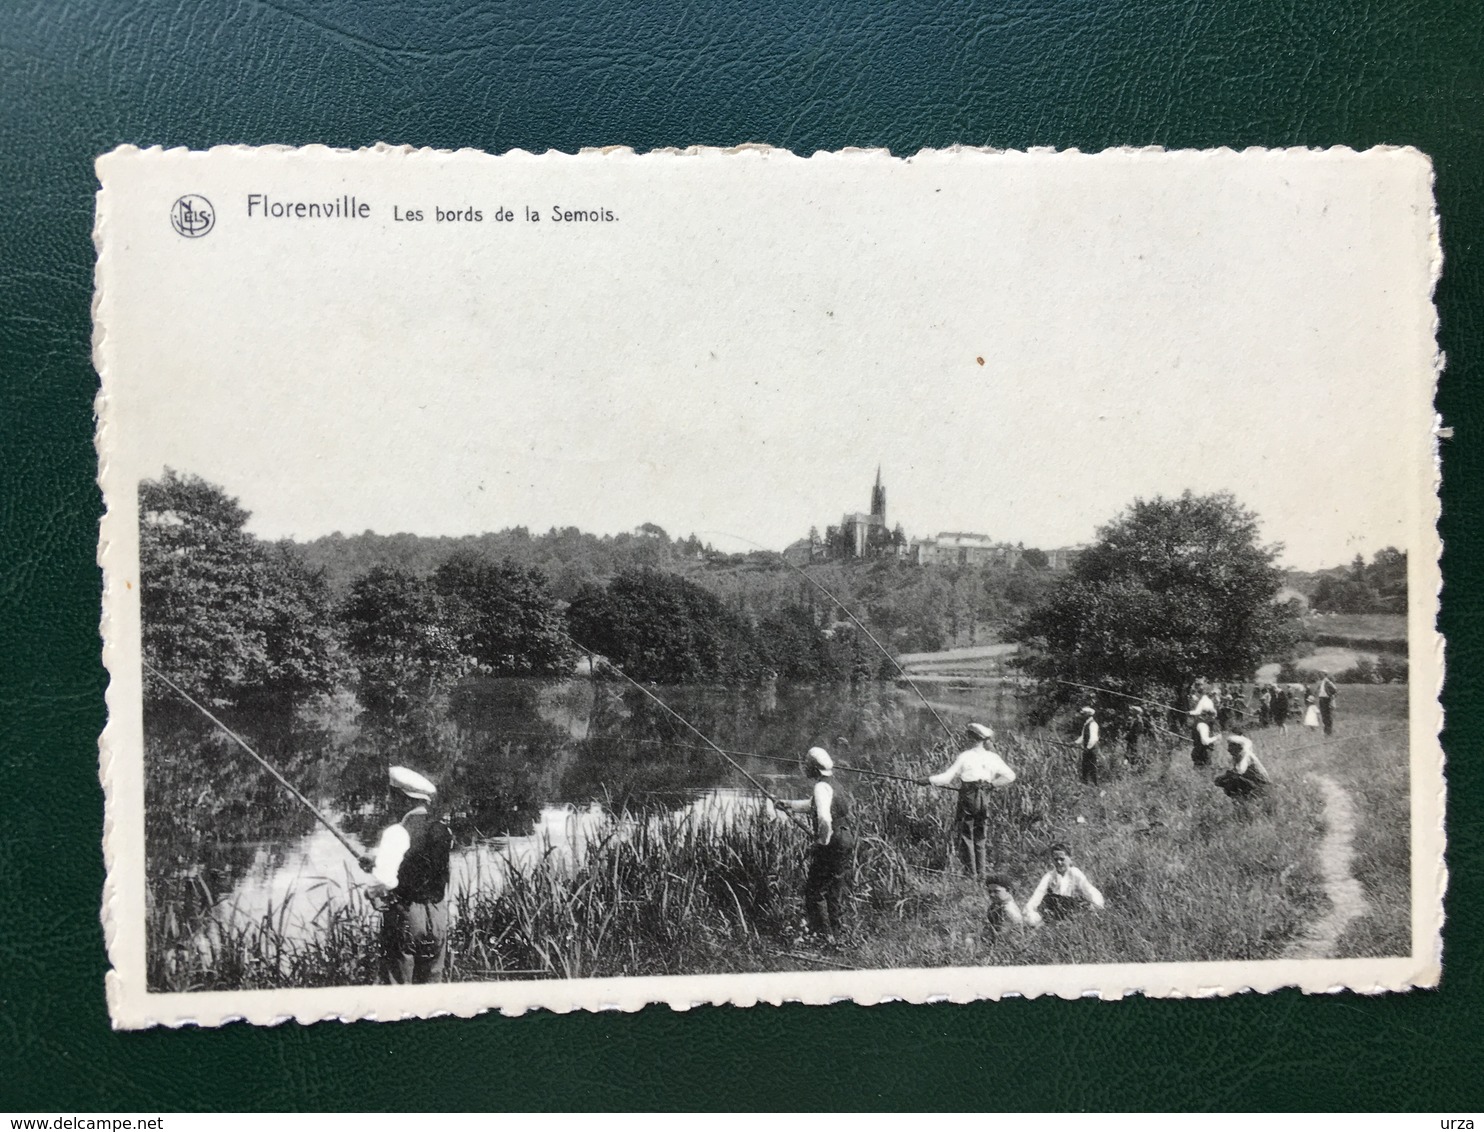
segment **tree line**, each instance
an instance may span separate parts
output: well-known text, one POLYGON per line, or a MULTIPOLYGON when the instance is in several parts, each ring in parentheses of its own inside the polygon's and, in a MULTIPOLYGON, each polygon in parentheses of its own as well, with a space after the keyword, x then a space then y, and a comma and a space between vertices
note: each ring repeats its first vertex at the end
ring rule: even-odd
MULTIPOLYGON (((215 703, 257 702, 288 707, 336 689, 351 689, 367 709, 402 713, 466 675, 557 676, 572 673, 585 647, 615 662, 636 679, 669 683, 779 679, 795 682, 873 679, 892 671, 890 663, 809 580, 762 555, 748 555, 724 570, 688 574, 641 561, 583 581, 564 599, 546 571, 509 555, 498 557, 465 540, 451 540, 444 557, 416 565, 377 563, 335 585, 300 544, 261 541, 246 530, 249 513, 214 484, 167 470, 162 478, 139 485, 142 602, 145 658, 191 693, 215 703)), ((1297 636, 1297 607, 1277 600, 1285 577, 1276 563, 1282 547, 1259 542, 1257 517, 1227 494, 1186 494, 1136 502, 1105 526, 1069 571, 927 570, 892 561, 821 566, 809 573, 893 652, 934 651, 972 625, 993 621, 1004 638, 1022 643, 1020 667, 1043 688, 1048 710, 1084 696, 1058 679, 1174 702, 1191 679, 1246 680, 1264 662, 1288 658, 1297 636)), ((674 558, 676 544, 656 528, 634 535, 674 558)))
MULTIPOLYGON (((293 543, 262 541, 245 529, 251 514, 214 484, 167 469, 162 477, 139 485, 140 575, 144 658, 190 694, 211 704, 293 710, 313 697, 348 688, 367 709, 394 715, 405 713, 465 676, 560 676, 572 673, 584 646, 614 661, 636 679, 664 682, 760 680, 822 681, 877 677, 881 660, 850 632, 826 624, 815 607, 786 604, 755 617, 739 613, 710 591, 676 574, 647 565, 627 566, 605 582, 587 580, 567 603, 559 599, 545 570, 460 545, 426 571, 399 565, 372 565, 337 589, 293 543)), ((150 696, 157 700, 170 693, 150 682, 150 696)))

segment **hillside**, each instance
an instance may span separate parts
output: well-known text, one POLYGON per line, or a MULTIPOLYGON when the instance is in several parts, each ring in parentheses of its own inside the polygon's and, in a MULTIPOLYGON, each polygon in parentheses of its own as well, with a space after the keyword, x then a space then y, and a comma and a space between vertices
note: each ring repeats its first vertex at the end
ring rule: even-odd
POLYGON ((651 567, 677 573, 714 593, 734 609, 756 618, 793 605, 813 609, 821 623, 848 622, 849 617, 810 581, 824 588, 889 647, 899 651, 920 652, 996 643, 998 630, 1040 601, 1055 575, 1036 566, 925 567, 891 559, 831 562, 808 567, 808 580, 773 551, 722 554, 693 536, 673 540, 660 528, 649 523, 633 533, 599 537, 568 527, 534 535, 524 527, 456 538, 366 533, 348 536, 338 533, 307 542, 282 544, 323 577, 333 593, 344 595, 355 578, 380 565, 426 575, 460 550, 498 559, 506 558, 547 572, 556 598, 569 602, 587 581, 605 581, 628 567, 651 567))

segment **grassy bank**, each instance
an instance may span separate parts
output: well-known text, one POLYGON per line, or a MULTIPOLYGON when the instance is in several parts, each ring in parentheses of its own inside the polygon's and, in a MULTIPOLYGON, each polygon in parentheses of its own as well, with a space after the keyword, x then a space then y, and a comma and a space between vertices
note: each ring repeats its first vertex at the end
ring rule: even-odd
MULTIPOLYGON (((1323 903, 1313 849, 1321 832, 1317 796, 1303 776, 1286 777, 1266 801, 1244 814, 1190 766, 1183 747, 1092 788, 1076 782, 1072 753, 1041 738, 1000 744, 1020 778, 994 798, 994 857, 1023 901, 1045 868, 1048 846, 1064 838, 1109 902, 1103 913, 1033 931, 992 935, 982 930, 987 900, 980 887, 958 874, 950 852, 953 794, 902 783, 847 779, 857 802, 861 840, 852 899, 854 930, 846 948, 816 958, 799 944, 805 859, 802 833, 765 809, 743 808, 729 821, 685 819, 665 810, 633 810, 611 815, 574 867, 553 853, 540 865, 494 878, 473 876, 452 896, 451 976, 458 979, 597 976, 808 968, 812 963, 868 967, 1275 958, 1323 903)), ((364 895, 329 898, 308 939, 272 912, 247 924, 211 909, 189 919, 150 916, 150 986, 157 990, 358 983, 374 978, 377 913, 364 895)), ((941 767, 948 750, 936 748, 897 758, 892 770, 916 776, 941 767)))
MULTIPOLYGON (((1349 793, 1357 812, 1352 871, 1364 889, 1370 910, 1351 924, 1339 941, 1338 957, 1396 956, 1410 954, 1411 926, 1410 778, 1407 733, 1399 729, 1407 721, 1407 688, 1403 686, 1345 686, 1338 701, 1336 742, 1307 750, 1294 749, 1292 762, 1314 773, 1329 775, 1349 793)), ((1289 746, 1299 748, 1316 740, 1291 728, 1289 746)))

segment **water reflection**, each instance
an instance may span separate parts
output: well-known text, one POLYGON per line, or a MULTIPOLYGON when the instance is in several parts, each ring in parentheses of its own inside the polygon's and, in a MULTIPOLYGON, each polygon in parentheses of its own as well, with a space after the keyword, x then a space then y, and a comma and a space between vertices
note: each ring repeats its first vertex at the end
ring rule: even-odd
MULTIPOLYGON (((637 803, 670 811, 675 820, 716 821, 757 805, 755 790, 695 734, 637 689, 586 679, 562 681, 490 680, 471 682, 411 717, 394 722, 358 712, 345 700, 306 716, 238 713, 226 720, 352 837, 373 845, 382 826, 399 815, 385 813, 387 765, 402 763, 435 778, 456 836, 452 887, 497 888, 509 867, 528 867, 543 858, 573 861, 606 817, 637 803)), ((147 867, 153 898, 180 916, 215 907, 219 916, 257 920, 271 913, 288 935, 304 935, 325 906, 364 880, 343 846, 267 774, 197 713, 161 704, 146 712, 147 867)), ((916 750, 943 737, 936 718, 911 692, 889 685, 846 687, 771 686, 743 690, 688 686, 653 691, 707 737, 738 757, 750 772, 788 794, 802 794, 796 759, 811 745, 824 745, 843 761, 866 767, 896 750, 916 750)), ((933 689, 934 706, 953 725, 972 716, 990 724, 1013 724, 1016 704, 1007 689, 980 688, 962 692, 933 689)))

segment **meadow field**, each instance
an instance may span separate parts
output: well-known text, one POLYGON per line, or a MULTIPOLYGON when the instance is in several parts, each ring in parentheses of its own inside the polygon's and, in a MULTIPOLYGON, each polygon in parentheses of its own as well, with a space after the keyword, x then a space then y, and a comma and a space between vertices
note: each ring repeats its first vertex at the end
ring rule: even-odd
MULTIPOLYGON (((1098 788, 1077 782, 1073 753, 1046 733, 1006 738, 996 745, 1019 774, 1017 783, 994 796, 994 859, 1022 902, 1046 868, 1049 845, 1066 839, 1078 863, 1108 899, 1105 911, 1033 930, 986 931, 987 896, 962 874, 950 851, 953 793, 899 782, 847 778, 858 808, 860 836, 849 939, 827 950, 802 938, 803 834, 764 805, 733 807, 729 815, 630 804, 610 813, 576 859, 553 852, 533 867, 509 867, 501 878, 466 878, 452 895, 451 980, 730 972, 760 970, 1266 959, 1323 954, 1345 957, 1406 954, 1409 950, 1409 871, 1405 687, 1345 687, 1341 691, 1336 742, 1299 727, 1254 733, 1275 785, 1261 802, 1238 808, 1190 763, 1186 745, 1168 739, 1134 767, 1115 756, 1098 788), (1344 792, 1354 809, 1344 861, 1365 895, 1339 922, 1332 907, 1337 837, 1323 779, 1344 792)), ((274 910, 250 922, 213 914, 195 922, 151 915, 151 987, 178 990, 374 982, 378 912, 347 871, 345 887, 327 885, 322 913, 312 934, 293 933, 274 910)), ((917 778, 947 763, 945 742, 900 755, 877 768, 917 778)))

